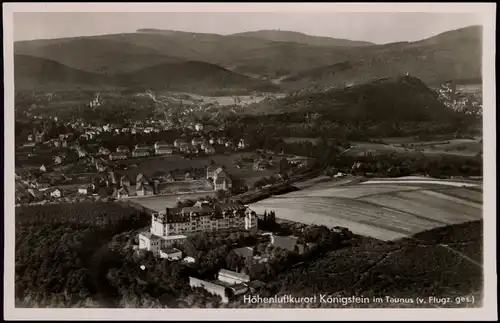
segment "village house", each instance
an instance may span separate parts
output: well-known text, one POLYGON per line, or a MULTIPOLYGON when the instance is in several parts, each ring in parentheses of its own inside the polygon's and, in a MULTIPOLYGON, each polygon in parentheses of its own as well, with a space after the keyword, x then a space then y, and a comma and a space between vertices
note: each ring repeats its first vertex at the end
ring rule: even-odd
POLYGON ((204 138, 200 137, 196 137, 192 139, 191 144, 194 146, 199 146, 203 145, 206 141, 204 138))
POLYGON ((139 190, 142 186, 146 184, 149 185, 150 183, 149 179, 142 173, 139 173, 136 177, 136 189, 139 190))
POLYGON ((207 169, 207 179, 211 180, 213 184, 214 190, 227 190, 231 188, 232 186, 232 180, 229 175, 222 167, 218 166, 210 165, 207 169))
POLYGON ((192 173, 188 172, 186 172, 184 176, 184 179, 187 180, 194 180, 194 177, 192 173))
POLYGON ((140 184, 138 188, 136 190, 136 195, 139 196, 149 196, 154 195, 154 191, 152 186, 148 184, 140 184))
POLYGON ((117 153, 123 153, 127 154, 130 153, 130 149, 128 147, 121 145, 117 147, 116 150, 117 153))
POLYGON ((196 123, 195 126, 195 130, 198 131, 203 131, 203 124, 200 123, 196 123))
POLYGON ((46 195, 47 196, 57 199, 62 197, 63 195, 63 191, 60 189, 56 187, 52 187, 48 189, 44 192, 46 195))
POLYGON ((121 152, 114 152, 116 153, 111 153, 109 156, 109 160, 123 160, 128 158, 127 153, 121 152))
POLYGON ((145 157, 150 155, 150 152, 148 148, 136 148, 132 153, 133 157, 145 157))
POLYGON ((187 140, 181 138, 174 140, 174 146, 178 148, 181 148, 179 147, 184 146, 188 144, 187 140))
POLYGON ((179 249, 173 248, 161 248, 159 254, 160 258, 166 259, 172 261, 181 260, 182 258, 182 253, 179 249))
POLYGON ((248 147, 248 146, 244 139, 240 139, 239 143, 238 144, 238 148, 240 149, 244 149, 248 147))
POLYGON ((85 184, 81 186, 80 186, 78 190, 78 193, 83 195, 87 195, 93 193, 95 186, 91 184, 85 184))
POLYGON ((120 187, 129 187, 131 186, 131 182, 130 178, 126 175, 123 175, 120 179, 120 187))
POLYGON ((41 165, 39 169, 41 172, 47 172, 47 168, 48 170, 47 166, 43 165, 41 165))
POLYGON ((166 145, 160 145, 156 147, 155 148, 155 153, 158 155, 169 155, 173 153, 174 151, 173 147, 170 145, 164 144, 166 145))
POLYGON ((39 143, 43 142, 45 136, 45 132, 39 132, 35 134, 35 142, 39 143))
POLYGON ((154 144, 154 149, 157 150, 160 146, 164 146, 168 145, 168 143, 164 141, 156 141, 154 144))
POLYGON ((34 134, 29 134, 27 138, 28 141, 33 141, 34 136, 32 135, 34 134))
POLYGON ((60 164, 63 162, 63 157, 61 156, 55 156, 54 159, 54 163, 59 165, 60 164))

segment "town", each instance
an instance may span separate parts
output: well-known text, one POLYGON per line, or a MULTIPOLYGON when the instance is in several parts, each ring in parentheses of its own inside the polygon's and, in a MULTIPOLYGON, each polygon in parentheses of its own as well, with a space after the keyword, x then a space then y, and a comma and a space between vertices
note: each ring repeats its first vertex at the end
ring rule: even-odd
MULTIPOLYGON (((478 301, 483 295, 483 172, 483 91, 480 50, 482 26, 469 26, 411 40, 384 44, 311 35, 277 29, 227 34, 148 29, 127 33, 14 41, 14 146, 5 156, 14 159, 14 168, 6 172, 14 177, 15 198, 11 204, 15 228, 7 228, 14 239, 15 306, 21 308, 294 308, 436 307, 462 307, 466 304, 413 304, 383 300, 407 300, 418 294, 421 299, 446 299, 465 294, 478 301), (317 301, 297 304, 287 301, 264 304, 259 300, 313 300, 315 295, 327 295, 329 300, 368 299, 374 302, 317 301)), ((205 15, 180 21, 205 21, 205 15)), ((174 21, 161 16, 163 25, 174 21)), ((133 26, 132 18, 123 21, 133 26)))

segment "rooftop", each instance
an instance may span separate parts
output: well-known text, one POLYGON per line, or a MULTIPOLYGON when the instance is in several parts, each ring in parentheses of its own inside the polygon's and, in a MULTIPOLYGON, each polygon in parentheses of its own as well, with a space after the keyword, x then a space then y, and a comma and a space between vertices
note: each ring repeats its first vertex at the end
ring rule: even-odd
POLYGON ((248 275, 232 271, 226 269, 222 269, 219 271, 219 275, 222 275, 228 277, 232 277, 243 280, 249 281, 250 279, 250 277, 248 275))

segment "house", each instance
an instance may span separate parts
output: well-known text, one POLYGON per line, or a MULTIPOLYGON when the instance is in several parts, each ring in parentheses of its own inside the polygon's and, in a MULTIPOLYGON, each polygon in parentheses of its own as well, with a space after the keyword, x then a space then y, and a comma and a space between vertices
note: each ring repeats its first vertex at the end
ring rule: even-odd
POLYGON ((196 124, 195 125, 195 130, 198 131, 203 131, 203 124, 199 123, 198 123, 196 124))
POLYGON ((121 145, 116 148, 116 152, 120 153, 124 153, 126 154, 130 153, 130 151, 128 147, 121 145))
POLYGON ((230 284, 237 284, 246 283, 250 281, 250 277, 248 275, 228 270, 225 269, 221 269, 218 274, 218 280, 230 284))
POLYGON ((136 192, 137 196, 147 196, 154 195, 154 191, 152 186, 148 184, 140 184, 139 188, 135 190, 137 191, 136 192))
POLYGON ((238 148, 240 149, 244 149, 248 147, 248 144, 246 143, 244 139, 240 139, 239 143, 238 144, 238 148))
POLYGON ((221 167, 219 167, 214 173, 213 183, 214 185, 214 190, 227 190, 231 188, 232 186, 232 180, 227 172, 221 167))
POLYGON ((215 177, 215 171, 219 168, 221 168, 221 166, 213 164, 208 166, 206 172, 207 172, 206 176, 206 180, 207 179, 213 180, 215 177))
POLYGON ((182 258, 182 252, 179 250, 175 248, 161 248, 159 254, 160 258, 171 260, 181 260, 182 258))
POLYGON ((186 256, 183 260, 183 262, 190 263, 194 263, 196 262, 195 258, 194 258, 190 256, 186 256))
POLYGON ((136 148, 132 153, 133 157, 145 157, 150 155, 150 152, 148 148, 140 147, 142 148, 136 148))
POLYGON ((164 146, 168 145, 167 142, 163 141, 156 141, 154 144, 154 149, 157 150, 160 146, 164 146))
POLYGON ((174 151, 173 147, 172 147, 169 145, 162 145, 155 148, 155 153, 158 155, 169 155, 173 153, 174 151))
POLYGON ((184 176, 184 179, 187 180, 193 180, 194 178, 194 177, 190 172, 186 172, 184 176))
POLYGON ((214 154, 216 150, 215 149, 212 145, 206 145, 204 149, 205 153, 211 155, 209 154, 214 154))
POLYGON ((232 148, 234 145, 232 141, 226 141, 224 145, 225 145, 226 148, 232 148))
POLYGON ((56 187, 54 187, 47 189, 44 193, 52 198, 60 198, 64 195, 63 194, 62 190, 56 187))
POLYGON ((79 187, 78 192, 79 194, 86 195, 91 194, 94 190, 94 186, 89 184, 86 184, 79 187))
POLYGON ((98 151, 98 155, 108 155, 112 152, 110 150, 104 147, 100 147, 98 151))
POLYGON ((37 134, 36 132, 35 138, 35 142, 39 143, 44 141, 45 133, 43 132, 38 132, 37 134))
POLYGON ((119 199, 124 198, 128 198, 129 196, 129 192, 127 188, 125 187, 121 187, 120 189, 116 190, 116 197, 119 199))
POLYGON ((63 157, 61 156, 55 156, 54 159, 54 163, 57 164, 61 164, 63 161, 63 157))
POLYGON ((62 140, 61 142, 61 146, 64 148, 67 148, 68 146, 68 144, 66 140, 62 140))
POLYGON ((148 186, 150 182, 149 180, 143 173, 139 173, 136 178, 136 189, 140 189, 144 184, 148 184, 148 186))
POLYGON ((126 175, 123 175, 120 179, 120 186, 123 187, 129 187, 131 186, 131 182, 130 178, 126 175))
POLYGON ((181 139, 176 139, 174 142, 174 146, 180 148, 182 146, 184 146, 188 144, 187 140, 180 138, 181 139))
POLYGON ((47 167, 45 165, 41 165, 39 169, 41 172, 46 172, 47 171, 47 167))
POLYGON ((134 148, 135 149, 149 149, 149 147, 145 144, 136 144, 134 148))
POLYGON ((27 138, 28 141, 33 141, 33 134, 29 134, 27 138))
POLYGON ((207 141, 203 138, 199 137, 196 137, 192 139, 191 144, 194 146, 199 146, 205 143, 207 141))
POLYGON ((127 153, 123 152, 114 152, 116 153, 111 153, 109 156, 109 160, 123 160, 128 158, 127 153))

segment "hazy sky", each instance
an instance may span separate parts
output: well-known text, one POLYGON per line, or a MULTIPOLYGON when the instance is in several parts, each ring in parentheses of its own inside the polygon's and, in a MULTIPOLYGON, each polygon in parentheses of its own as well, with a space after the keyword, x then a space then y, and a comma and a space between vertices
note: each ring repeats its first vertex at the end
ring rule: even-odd
POLYGON ((28 13, 14 13, 14 41, 24 40, 84 36, 118 33, 129 33, 141 28, 152 28, 196 32, 226 34, 265 29, 277 29, 301 32, 312 35, 385 43, 400 41, 413 41, 427 38, 442 32, 467 26, 481 24, 481 17, 473 14, 455 13, 358 13, 283 13, 241 13, 198 13, 194 12, 184 13, 100 13, 64 12, 50 13, 46 12, 28 13))

